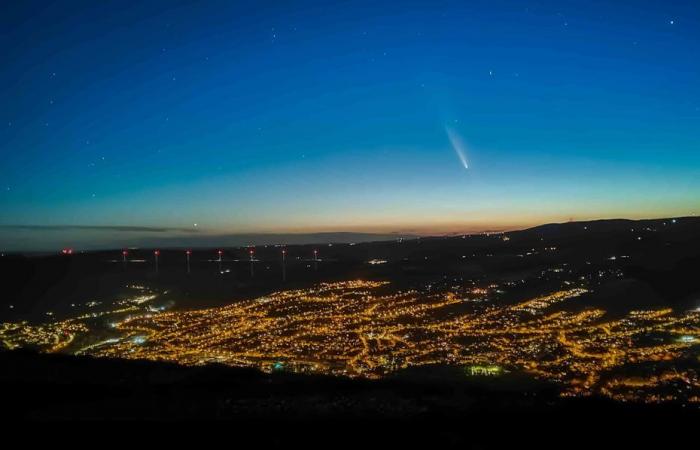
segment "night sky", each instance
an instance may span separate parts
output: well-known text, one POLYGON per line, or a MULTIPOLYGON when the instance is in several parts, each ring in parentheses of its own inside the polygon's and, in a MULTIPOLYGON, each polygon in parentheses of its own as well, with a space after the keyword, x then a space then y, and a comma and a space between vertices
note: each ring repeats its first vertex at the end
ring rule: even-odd
POLYGON ((700 209, 700 1, 560 1, 291 2, 184 2, 170 1, 128 5, 125 1, 4 2, 0 8, 0 188, 0 249, 43 249, 55 246, 107 246, 150 235, 172 238, 188 235, 346 231, 429 234, 518 228, 548 222, 616 217, 645 218, 693 215, 700 209))

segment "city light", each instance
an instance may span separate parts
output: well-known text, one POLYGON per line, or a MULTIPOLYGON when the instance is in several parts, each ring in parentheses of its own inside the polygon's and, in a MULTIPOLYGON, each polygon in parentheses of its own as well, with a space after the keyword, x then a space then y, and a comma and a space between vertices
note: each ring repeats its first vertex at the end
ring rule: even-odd
POLYGON ((37 326, 26 323, 2 324, 0 339, 10 349, 30 343, 50 352, 71 351, 103 357, 171 361, 187 365, 199 365, 211 362, 258 368, 265 371, 284 370, 378 379, 403 368, 435 364, 462 365, 470 376, 497 376, 509 371, 520 371, 559 384, 562 396, 604 395, 618 400, 663 401, 656 393, 660 387, 681 378, 700 397, 700 378, 695 371, 679 366, 666 371, 625 375, 624 367, 664 361, 668 364, 684 358, 685 352, 697 345, 700 337, 700 313, 693 311, 675 315, 670 309, 632 311, 622 318, 608 319, 602 309, 562 310, 556 307, 574 302, 588 290, 578 286, 507 305, 497 303, 491 293, 502 290, 497 284, 471 289, 482 301, 473 302, 452 292, 393 291, 386 282, 356 280, 321 284, 307 289, 288 290, 218 308, 168 312, 149 306, 138 312, 139 305, 153 300, 152 294, 127 300, 109 315, 129 314, 109 322, 109 329, 119 333, 122 338, 71 350, 74 341, 83 341, 91 330, 94 314, 37 326), (641 344, 646 335, 659 333, 678 336, 672 340, 641 344), (460 314, 447 313, 462 309, 460 314))

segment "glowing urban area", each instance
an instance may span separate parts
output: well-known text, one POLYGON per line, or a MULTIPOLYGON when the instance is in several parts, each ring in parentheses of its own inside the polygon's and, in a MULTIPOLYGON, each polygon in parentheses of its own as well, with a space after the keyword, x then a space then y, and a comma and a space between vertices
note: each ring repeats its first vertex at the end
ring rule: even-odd
MULTIPOLYGON (((647 251, 644 243, 673 237, 676 219, 622 232, 630 254, 601 254, 596 261, 563 261, 560 255, 570 251, 536 236, 537 246, 518 253, 527 237, 505 233, 396 242, 396 249, 413 248, 413 257, 394 261, 372 257, 361 263, 370 274, 393 264, 445 265, 444 259, 420 256, 420 246, 460 245, 478 252, 453 256, 459 264, 507 257, 540 267, 547 261, 557 262, 520 277, 490 281, 449 275, 403 288, 379 275, 363 279, 309 282, 305 288, 283 289, 209 308, 178 308, 159 300, 168 293, 142 284, 125 286, 134 294, 108 302, 97 300, 70 306, 81 313, 60 320, 47 311, 49 320, 9 322, 0 325, 0 340, 6 348, 31 347, 44 352, 174 362, 184 365, 220 364, 256 368, 266 372, 285 371, 378 379, 412 367, 444 365, 462 367, 464 377, 505 377, 516 372, 557 385, 561 397, 600 395, 623 401, 661 402, 678 401, 700 405, 700 379, 697 368, 700 333, 700 309, 648 308, 612 313, 585 300, 606 284, 615 283, 624 277, 622 266, 647 251)), ((241 248, 237 251, 249 258, 222 259, 222 251, 214 252, 202 263, 224 280, 233 271, 253 279, 257 271, 278 273, 274 277, 287 277, 287 247, 266 247, 259 249, 277 257, 276 265, 254 256, 254 249, 241 248)), ((161 252, 157 250, 143 259, 130 258, 127 251, 102 263, 118 271, 122 265, 142 263, 156 277, 161 252)), ((309 258, 293 258, 300 270, 313 274, 321 266, 339 263, 321 258, 315 246, 309 258)), ((177 270, 190 274, 190 260, 197 252, 174 252, 187 265, 177 270)), ((327 254, 336 248, 354 249, 360 247, 348 244, 327 247, 327 254)), ((576 225, 578 233, 592 233, 588 226, 576 225)), ((695 227, 696 219, 683 219, 683 224, 695 227)))

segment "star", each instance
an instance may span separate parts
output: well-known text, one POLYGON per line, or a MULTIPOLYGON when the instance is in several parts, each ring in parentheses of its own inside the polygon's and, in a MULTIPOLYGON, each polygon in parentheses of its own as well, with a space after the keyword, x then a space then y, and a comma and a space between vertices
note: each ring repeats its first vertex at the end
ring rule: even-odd
POLYGON ((671 20, 669 21, 670 25, 674 25, 674 20, 671 20))

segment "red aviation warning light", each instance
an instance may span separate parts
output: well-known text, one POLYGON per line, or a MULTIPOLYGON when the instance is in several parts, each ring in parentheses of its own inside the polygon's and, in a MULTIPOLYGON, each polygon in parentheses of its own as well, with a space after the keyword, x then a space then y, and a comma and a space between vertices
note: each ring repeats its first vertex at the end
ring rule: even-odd
POLYGON ((71 248, 66 248, 62 249, 61 253, 65 255, 71 255, 73 253, 73 249, 71 248))

